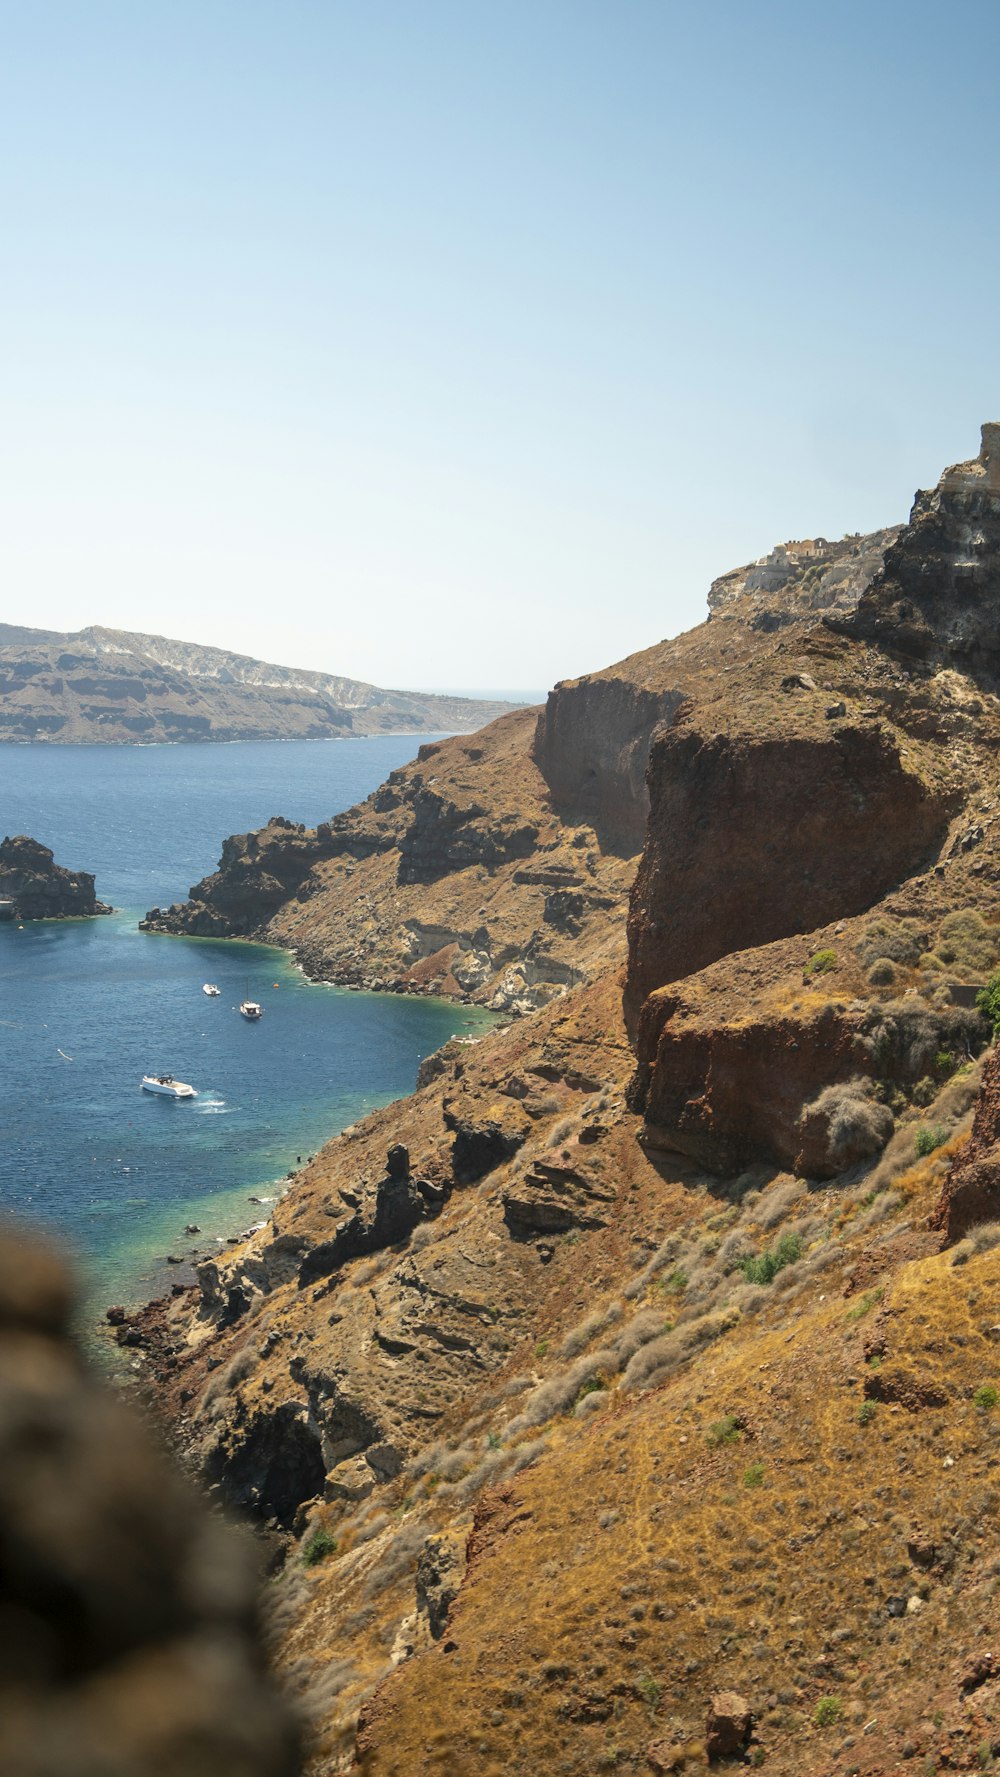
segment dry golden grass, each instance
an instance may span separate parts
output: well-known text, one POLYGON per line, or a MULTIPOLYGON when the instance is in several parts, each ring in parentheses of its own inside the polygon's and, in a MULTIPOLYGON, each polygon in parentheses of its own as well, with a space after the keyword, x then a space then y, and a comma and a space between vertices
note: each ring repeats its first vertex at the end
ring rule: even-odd
POLYGON ((932 1669, 943 1692, 942 1637, 958 1658, 978 1646, 978 1617, 993 1598, 983 1559, 993 1548, 1000 1424, 972 1400, 980 1385, 1000 1381, 1000 1350, 990 1335, 1000 1304, 1000 1255, 995 1249, 955 1268, 948 1253, 905 1265, 884 1294, 815 1299, 783 1321, 715 1347, 670 1386, 620 1406, 586 1427, 564 1426, 539 1464, 493 1494, 472 1544, 470 1570, 452 1618, 452 1648, 429 1650, 398 1670, 376 1704, 365 1738, 363 1769, 374 1777, 447 1772, 449 1777, 541 1770, 570 1774, 644 1766, 649 1741, 695 1741, 710 1691, 731 1687, 747 1695, 756 1711, 768 1771, 829 1772, 862 1722, 878 1720, 876 1748, 890 1770, 929 1701, 920 1692, 932 1669), (915 1564, 907 1547, 914 1537, 940 1551, 940 1574, 915 1564), (817 1702, 827 1694, 841 1701, 840 1719, 822 1729, 813 1724, 817 1702), (888 1599, 921 1601, 900 1619, 888 1615, 888 1599), (713 1441, 729 1415, 739 1423, 733 1441, 713 1441))

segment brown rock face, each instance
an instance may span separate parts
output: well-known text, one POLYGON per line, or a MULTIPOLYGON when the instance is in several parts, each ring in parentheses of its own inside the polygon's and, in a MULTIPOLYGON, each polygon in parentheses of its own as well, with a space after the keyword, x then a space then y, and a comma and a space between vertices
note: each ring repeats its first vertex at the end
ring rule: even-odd
POLYGON ((672 719, 684 699, 681 690, 633 683, 629 678, 602 674, 555 686, 539 716, 533 749, 534 757, 550 789, 555 804, 570 823, 587 823, 597 832, 603 844, 629 857, 641 849, 649 803, 645 780, 651 737, 658 723, 672 719))
POLYGON ((113 909, 96 899, 94 875, 84 872, 72 872, 55 865, 52 851, 32 838, 20 835, 5 837, 0 847, 0 902, 10 902, 14 912, 4 912, 4 917, 17 917, 23 920, 75 917, 110 913, 113 909))
POLYGON ((254 1626, 254 1581, 247 1550, 206 1511, 163 1464, 130 1412, 84 1372, 67 1330, 73 1292, 60 1260, 23 1239, 6 1235, 0 1244, 0 1614, 3 1654, 0 1664, 0 1768, 23 1777, 104 1777, 154 1771, 162 1777, 291 1777, 299 1766, 290 1721, 265 1677, 254 1626))
POLYGON ((862 911, 903 878, 916 871, 942 839, 953 806, 946 795, 934 792, 904 761, 897 742, 884 730, 845 724, 831 731, 755 737, 751 732, 711 733, 692 726, 662 733, 653 745, 649 771, 651 810, 647 842, 633 890, 629 919, 629 966, 625 998, 626 1018, 634 1032, 645 997, 661 985, 693 973, 722 956, 862 911))
POLYGON ((930 1219, 931 1225, 943 1231, 945 1244, 951 1244, 961 1238, 972 1226, 1000 1218, 1000 1052, 992 1050, 983 1066, 982 1083, 970 1140, 953 1165, 945 1182, 940 1200, 930 1219))

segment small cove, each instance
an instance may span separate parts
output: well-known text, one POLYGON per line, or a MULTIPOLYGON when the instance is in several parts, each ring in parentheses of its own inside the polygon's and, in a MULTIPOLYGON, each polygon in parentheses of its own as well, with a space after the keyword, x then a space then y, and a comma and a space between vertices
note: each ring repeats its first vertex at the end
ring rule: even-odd
POLYGON ((283 952, 261 946, 141 934, 136 921, 149 906, 183 898, 192 882, 214 868, 224 836, 260 825, 275 812, 312 824, 360 800, 417 749, 417 736, 388 736, 373 740, 136 748, 0 747, 0 833, 27 832, 53 848, 58 863, 95 872, 98 894, 117 908, 111 917, 0 928, 0 1050, 4 1128, 0 1154, 0 1212, 41 1222, 67 1241, 84 1265, 88 1305, 138 1300, 188 1272, 164 1264, 167 1253, 183 1260, 264 1218, 291 1169, 358 1116, 412 1090, 419 1060, 454 1034, 470 1035, 490 1024, 489 1015, 444 1001, 347 992, 307 981, 283 952), (167 1070, 197 1086, 199 1098, 187 1104, 153 1098, 138 1089, 143 1072, 167 1070), (260 1024, 249 1025, 237 1012, 247 984, 266 1009, 260 1024), (200 991, 209 979, 222 990, 215 1000, 200 991))

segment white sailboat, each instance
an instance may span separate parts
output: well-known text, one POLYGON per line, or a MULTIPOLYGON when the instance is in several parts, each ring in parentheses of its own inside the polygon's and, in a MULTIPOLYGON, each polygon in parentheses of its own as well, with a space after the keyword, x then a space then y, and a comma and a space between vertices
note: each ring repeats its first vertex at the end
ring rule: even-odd
POLYGON ((249 998, 249 978, 247 978, 245 996, 239 1007, 240 1014, 249 1021, 257 1021, 263 1017, 263 1008, 260 1003, 249 998))

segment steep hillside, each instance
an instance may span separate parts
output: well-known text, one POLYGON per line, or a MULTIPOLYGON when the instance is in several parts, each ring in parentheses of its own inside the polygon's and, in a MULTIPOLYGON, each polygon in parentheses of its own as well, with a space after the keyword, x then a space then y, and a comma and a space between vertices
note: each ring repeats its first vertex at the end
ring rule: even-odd
MULTIPOLYGON (((418 1092, 345 1132, 302 1170, 266 1227, 202 1268, 198 1284, 121 1327, 189 1464, 271 1539, 271 1626, 281 1666, 311 1728, 310 1772, 485 1777, 507 1772, 694 1771, 750 1761, 784 1777, 990 1769, 1000 1749, 1000 1650, 994 1646, 1000 1387, 1000 1067, 975 990, 1000 964, 999 705, 993 694, 989 619, 1000 582, 953 575, 940 536, 919 575, 923 516, 939 494, 922 496, 851 620, 835 609, 762 628, 750 587, 689 635, 554 692, 536 729, 521 715, 416 762, 362 808, 312 833, 280 826, 230 842, 220 870, 166 926, 286 934, 309 918, 320 965, 346 967, 352 915, 344 872, 365 912, 366 969, 394 959, 419 895, 425 931, 448 931, 426 980, 489 996, 499 975, 461 982, 463 956, 496 957, 507 923, 523 951, 545 927, 541 858, 584 859, 582 879, 617 902, 583 907, 560 940, 580 979, 549 984, 532 1015, 425 1062, 418 1092), (921 652, 896 643, 899 575, 920 584, 921 652), (625 968, 621 909, 648 792, 648 826, 631 897, 625 968), (443 908, 472 908, 487 932, 464 948, 443 908)), ((973 465, 962 522, 988 539, 993 493, 973 465)), ((384 978, 418 989, 416 963, 384 978)))
MULTIPOLYGON (((144 930, 258 938, 288 946, 312 975, 347 985, 457 994, 504 1010, 527 1011, 618 961, 622 951, 625 902, 643 840, 649 803, 645 779, 652 736, 694 700, 707 705, 729 694, 733 676, 761 659, 784 675, 792 639, 815 629, 818 608, 792 601, 781 638, 759 624, 757 596, 733 597, 714 617, 685 636, 658 644, 605 670, 556 685, 540 715, 525 710, 502 718, 474 736, 422 746, 415 763, 394 772, 366 803, 308 831, 277 818, 260 831, 227 839, 217 872, 192 887, 189 902, 147 914, 144 930)), ((829 612, 844 608, 842 589, 829 612)))
POLYGON ((497 703, 386 690, 338 676, 277 666, 234 653, 162 637, 93 626, 69 635, 2 624, 0 628, 0 741, 45 741, 63 744, 332 737, 397 732, 469 732, 510 706, 497 703))

